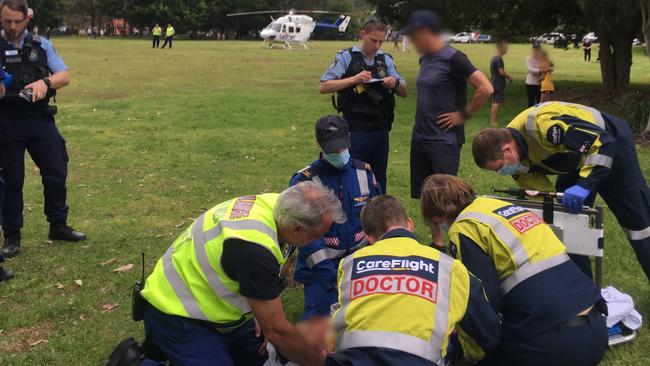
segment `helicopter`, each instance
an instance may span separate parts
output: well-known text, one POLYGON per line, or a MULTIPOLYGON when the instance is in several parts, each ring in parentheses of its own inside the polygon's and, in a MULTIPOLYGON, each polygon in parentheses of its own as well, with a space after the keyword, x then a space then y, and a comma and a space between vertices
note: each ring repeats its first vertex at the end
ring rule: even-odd
MULTIPOLYGON (((306 44, 313 32, 316 28, 333 29, 338 29, 339 32, 345 32, 352 17, 341 14, 336 21, 330 23, 328 17, 319 22, 315 22, 311 16, 296 13, 329 14, 339 14, 333 12, 317 10, 312 10, 298 11, 291 8, 287 14, 276 19, 271 16, 271 23, 259 32, 260 36, 270 49, 274 43, 279 43, 284 45, 288 49, 292 49, 291 45, 302 45, 305 49, 309 49, 306 44)), ((285 13, 287 11, 280 10, 276 11, 259 11, 227 14, 227 16, 241 16, 265 14, 285 13)))

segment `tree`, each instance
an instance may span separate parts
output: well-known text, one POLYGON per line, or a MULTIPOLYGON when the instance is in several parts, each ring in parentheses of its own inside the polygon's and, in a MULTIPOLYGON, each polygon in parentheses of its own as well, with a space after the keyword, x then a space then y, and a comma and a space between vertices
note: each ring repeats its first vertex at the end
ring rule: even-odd
POLYGON ((43 31, 48 28, 54 28, 60 25, 63 21, 64 7, 64 0, 30 0, 29 3, 34 12, 34 17, 30 24, 30 25, 39 27, 43 31))
POLYGON ((642 24, 641 29, 643 32, 643 37, 645 40, 645 52, 646 56, 650 57, 650 0, 641 0, 641 12, 642 24))
MULTIPOLYGON (((646 55, 650 58, 650 0, 640 0, 641 9, 642 17, 642 29, 644 36, 646 51, 646 55)), ((650 137, 650 115, 647 124, 645 130, 643 134, 650 137)))
POLYGON ((626 90, 629 86, 630 70, 632 62, 632 46, 633 40, 638 33, 641 23, 641 14, 638 0, 585 0, 582 5, 584 11, 599 39, 600 47, 599 54, 602 80, 606 88, 620 92, 626 90))

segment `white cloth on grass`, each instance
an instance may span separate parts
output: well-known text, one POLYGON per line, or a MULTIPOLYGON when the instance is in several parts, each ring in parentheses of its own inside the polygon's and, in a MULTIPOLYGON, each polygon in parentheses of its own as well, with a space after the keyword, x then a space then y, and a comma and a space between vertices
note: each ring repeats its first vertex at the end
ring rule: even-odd
POLYGON ((642 324, 642 316, 634 308, 634 302, 631 296, 621 292, 617 289, 611 286, 601 289, 601 293, 607 304, 609 314, 606 321, 607 327, 611 327, 620 322, 621 322, 627 327, 633 330, 640 328, 642 324))

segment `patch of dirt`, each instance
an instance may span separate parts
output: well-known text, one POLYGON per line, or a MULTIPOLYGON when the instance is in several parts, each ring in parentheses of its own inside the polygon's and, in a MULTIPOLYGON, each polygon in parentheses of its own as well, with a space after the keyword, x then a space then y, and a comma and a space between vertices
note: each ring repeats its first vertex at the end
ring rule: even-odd
POLYGON ((0 344, 2 344, 2 349, 9 354, 18 354, 23 353, 32 347, 37 347, 45 343, 53 329, 52 324, 48 321, 44 322, 27 327, 22 327, 14 329, 7 329, 4 331, 2 336, 3 340, 0 344))

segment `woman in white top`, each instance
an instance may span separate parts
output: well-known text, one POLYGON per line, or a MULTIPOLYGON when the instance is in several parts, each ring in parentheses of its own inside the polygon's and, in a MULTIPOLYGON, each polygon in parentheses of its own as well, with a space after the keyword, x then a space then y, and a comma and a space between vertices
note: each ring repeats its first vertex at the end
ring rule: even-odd
POLYGON ((532 53, 526 60, 527 71, 526 80, 526 91, 528 102, 528 107, 534 106, 540 102, 541 93, 540 88, 540 81, 544 73, 549 70, 542 68, 541 57, 541 46, 538 44, 533 44, 532 53))

